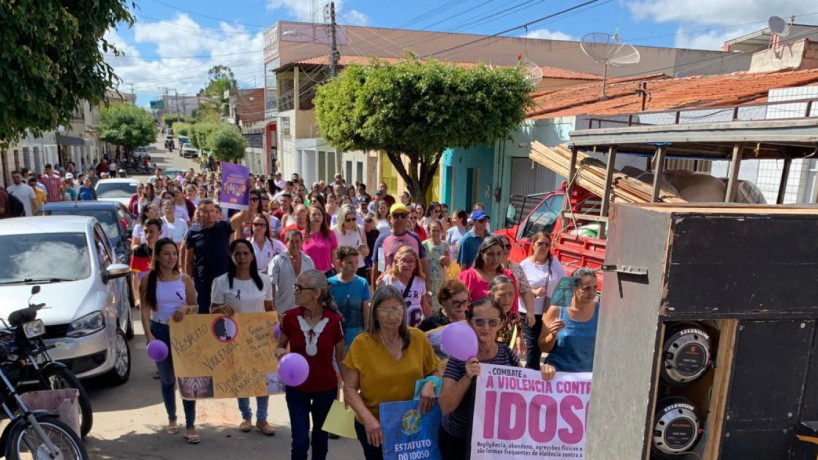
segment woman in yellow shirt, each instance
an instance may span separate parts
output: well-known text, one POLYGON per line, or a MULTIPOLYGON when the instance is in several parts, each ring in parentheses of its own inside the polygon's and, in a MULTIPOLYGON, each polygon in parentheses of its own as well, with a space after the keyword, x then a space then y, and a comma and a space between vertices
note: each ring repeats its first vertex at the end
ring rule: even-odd
POLYGON ((367 460, 383 460, 382 448, 383 434, 379 417, 379 405, 384 402, 404 401, 413 399, 416 381, 431 376, 425 383, 421 392, 420 410, 425 413, 435 404, 435 392, 441 385, 440 372, 437 368, 439 361, 423 331, 406 326, 405 303, 401 292, 393 286, 382 286, 376 290, 373 297, 368 330, 355 338, 344 361, 343 373, 345 401, 356 413, 355 429, 367 460))

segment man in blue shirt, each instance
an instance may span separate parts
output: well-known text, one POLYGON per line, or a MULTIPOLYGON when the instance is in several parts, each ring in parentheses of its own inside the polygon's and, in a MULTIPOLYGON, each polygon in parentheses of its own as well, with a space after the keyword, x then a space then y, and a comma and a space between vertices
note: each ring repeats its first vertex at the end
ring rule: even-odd
POLYGON ((472 229, 463 235, 461 239, 457 261, 462 270, 470 269, 482 241, 487 235, 488 216, 483 210, 477 209, 471 214, 470 219, 473 225, 472 229))

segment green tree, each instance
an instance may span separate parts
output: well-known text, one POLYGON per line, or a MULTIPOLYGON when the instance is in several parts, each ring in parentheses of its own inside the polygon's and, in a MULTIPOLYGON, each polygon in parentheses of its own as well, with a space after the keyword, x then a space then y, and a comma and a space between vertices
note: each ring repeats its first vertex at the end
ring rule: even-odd
POLYGON ((131 154, 136 147, 146 145, 156 140, 157 127, 155 125, 153 116, 145 110, 130 104, 117 104, 101 109, 98 131, 102 140, 114 144, 123 146, 127 155, 131 154))
POLYGON ((172 130, 175 136, 189 136, 192 129, 192 125, 188 123, 182 122, 176 122, 172 124, 172 130))
POLYGON ((189 135, 193 146, 199 149, 204 149, 211 150, 211 147, 209 143, 210 135, 219 128, 220 124, 209 122, 202 123, 196 123, 191 125, 189 135))
POLYGON ((171 126, 178 122, 186 122, 186 117, 175 113, 171 113, 163 116, 162 120, 165 126, 171 126))
POLYGON ((107 90, 112 89, 118 80, 111 67, 104 61, 103 53, 119 54, 118 50, 103 37, 106 32, 121 23, 132 25, 133 17, 128 8, 134 8, 134 4, 126 0, 94 0, 58 1, 16 0, 0 2, 0 43, 4 44, 0 53, 0 101, 0 143, 8 143, 23 137, 28 129, 35 137, 62 124, 66 124, 81 101, 86 100, 95 105, 104 100, 107 90))
POLYGON ((238 129, 232 125, 222 124, 213 132, 209 140, 210 149, 215 157, 221 161, 231 161, 235 162, 243 159, 247 145, 247 141, 238 129))
POLYGON ((226 66, 218 65, 211 68, 208 72, 209 80, 206 86, 199 91, 198 95, 207 98, 200 103, 200 108, 197 112, 197 119, 200 121, 219 121, 221 117, 228 115, 228 98, 225 97, 225 92, 236 90, 237 84, 232 70, 226 66))
POLYGON ((524 72, 518 67, 493 68, 480 64, 469 69, 433 60, 421 61, 412 58, 393 64, 373 60, 369 66, 351 65, 337 78, 320 87, 315 98, 316 120, 323 138, 340 150, 383 150, 405 182, 415 201, 425 204, 425 195, 431 185, 444 149, 448 147, 470 147, 477 144, 491 144, 510 135, 525 118, 525 110, 532 103, 529 94, 531 87, 524 72), (402 154, 408 157, 408 167, 403 163, 402 154))

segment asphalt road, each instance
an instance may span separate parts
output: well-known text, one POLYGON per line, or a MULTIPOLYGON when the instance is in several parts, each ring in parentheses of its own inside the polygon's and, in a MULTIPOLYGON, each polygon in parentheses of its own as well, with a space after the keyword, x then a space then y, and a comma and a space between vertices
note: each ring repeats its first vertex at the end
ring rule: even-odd
MULTIPOLYGON (((201 444, 188 445, 181 434, 173 435, 166 434, 167 415, 162 402, 159 381, 152 379, 156 365, 147 357, 145 339, 138 312, 134 311, 136 337, 130 342, 132 365, 130 380, 122 386, 110 387, 99 381, 93 380, 84 382, 89 393, 94 413, 93 431, 85 438, 85 444, 92 459, 196 460, 217 459, 289 459, 291 438, 288 413, 283 395, 271 395, 268 421, 276 427, 277 435, 269 438, 256 429, 248 433, 239 433, 238 426, 241 420, 236 400, 226 399, 200 401, 197 405, 197 427, 201 437, 201 444)), ((179 157, 178 152, 170 153, 161 148, 164 136, 150 150, 151 159, 160 167, 186 169, 199 166, 193 161, 179 157)), ((362 457, 361 447, 355 439, 330 440, 328 459, 353 459, 362 457)), ((183 427, 184 419, 181 402, 177 392, 178 421, 183 427)), ((135 176, 141 180, 147 180, 147 176, 135 176)), ((255 401, 251 399, 251 405, 255 410, 255 401)))

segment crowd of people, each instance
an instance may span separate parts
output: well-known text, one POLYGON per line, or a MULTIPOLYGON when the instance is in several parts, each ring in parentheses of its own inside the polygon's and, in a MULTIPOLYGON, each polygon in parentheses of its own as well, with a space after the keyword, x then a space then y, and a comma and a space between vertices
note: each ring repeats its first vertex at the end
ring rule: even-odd
MULTIPOLYGON (((506 235, 492 235, 485 210, 479 203, 471 210, 452 210, 442 203, 414 204, 408 191, 393 197, 383 182, 371 196, 365 184, 348 184, 338 175, 332 183, 307 183, 296 173, 285 181, 279 172, 271 177, 249 175, 246 210, 224 209, 220 204, 221 176, 218 171, 185 171, 168 178, 159 167, 131 198, 128 208, 136 219, 132 234, 132 286, 148 340, 170 341, 169 323, 191 314, 270 313, 281 322, 274 354, 300 353, 309 361, 308 381, 297 387, 287 387, 285 396, 292 430, 292 459, 326 458, 329 436, 321 428, 332 404, 340 395, 356 415, 355 428, 366 459, 382 459, 383 430, 378 419, 380 403, 412 399, 417 381, 422 381, 420 407, 425 412, 438 400, 444 415, 439 436, 443 458, 468 458, 470 425, 474 402, 474 380, 484 363, 539 369, 546 380, 557 372, 591 371, 598 313, 596 272, 584 267, 573 272, 574 292, 570 305, 552 306, 550 300, 566 270, 552 254, 550 234, 541 231, 530 238, 530 253, 519 265, 510 260, 512 243, 506 235), (466 361, 437 356, 427 334, 449 324, 464 321, 474 329, 480 346, 476 357, 466 361)), ((110 174, 110 164, 101 162, 80 175, 70 163, 66 169, 46 165, 42 175, 14 170, 10 187, 0 190, 0 216, 11 217, 9 193, 22 202, 25 215, 33 215, 44 202, 94 199, 95 181, 110 174)), ((249 398, 238 399, 239 430, 276 434, 268 418, 269 396, 255 397, 255 415, 249 398)), ((172 357, 157 363, 157 376, 168 417, 167 434, 178 433, 172 357)), ((184 400, 184 438, 191 443, 201 442, 196 427, 196 401, 184 400)))
MULTIPOLYGON (((487 213, 478 204, 472 211, 456 210, 450 216, 448 206, 434 202, 425 207, 413 204, 407 192, 395 199, 382 182, 372 197, 363 184, 347 185, 340 176, 332 183, 317 182, 308 187, 296 173, 286 182, 279 175, 249 178, 247 209, 235 211, 220 207, 220 173, 190 171, 168 179, 159 169, 131 200, 130 209, 139 219, 133 234, 134 260, 132 265, 147 338, 168 341, 168 321, 181 321, 186 314, 266 312, 279 317, 281 326, 274 353, 279 359, 288 353, 299 353, 308 360, 310 371, 306 382, 297 387, 287 387, 285 396, 292 430, 292 459, 326 458, 329 435, 321 429, 332 404, 342 393, 344 402, 356 412, 355 428, 366 459, 382 459, 383 430, 379 419, 380 403, 413 399, 416 381, 422 381, 420 408, 426 412, 438 399, 444 415, 439 437, 443 458, 468 458, 470 425, 474 402, 473 383, 482 363, 519 366, 540 370, 544 379, 551 379, 557 371, 591 371, 597 314, 595 271, 583 268, 573 273, 575 288, 571 306, 551 306, 550 299, 566 271, 550 251, 551 235, 543 232, 532 235, 530 255, 518 265, 510 260, 511 240, 490 233, 487 213), (477 356, 465 362, 452 358, 440 360, 426 333, 463 320, 476 332, 479 344, 477 356)), ((269 397, 256 397, 255 424, 249 399, 238 399, 241 432, 255 428, 271 436, 276 430, 267 420, 269 397)), ((158 365, 170 433, 177 433, 173 364, 166 361, 158 365)), ((195 426, 195 401, 184 401, 185 436, 189 443, 200 442, 195 426)))

